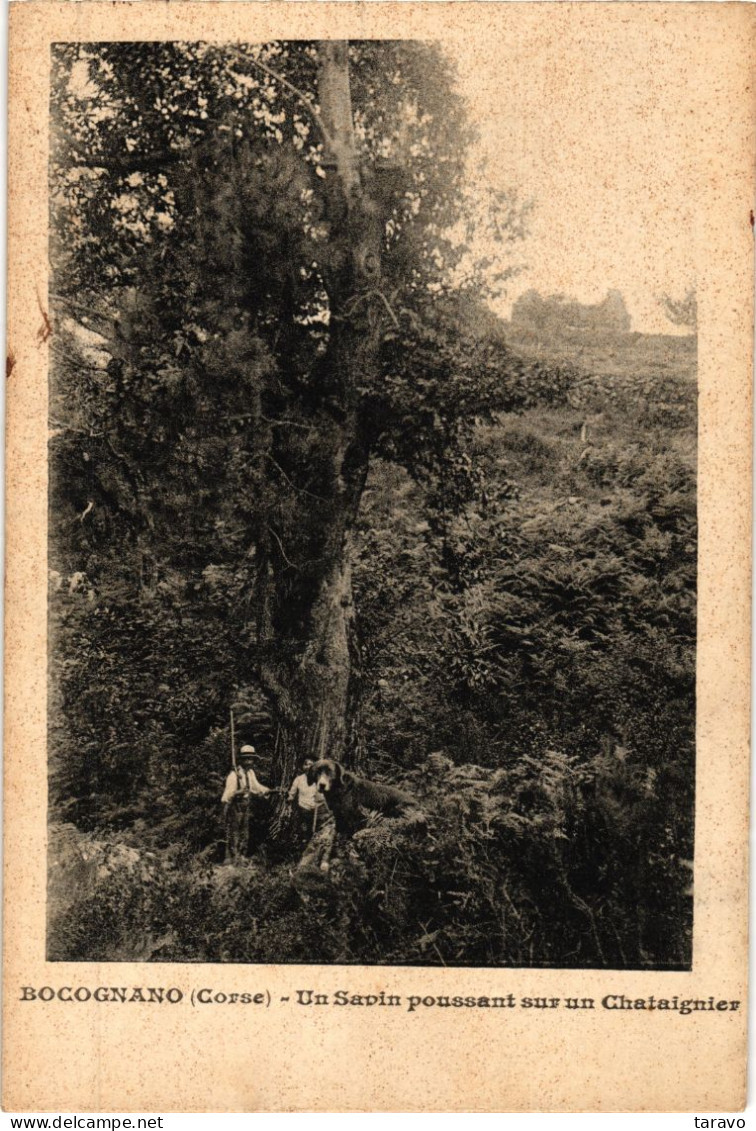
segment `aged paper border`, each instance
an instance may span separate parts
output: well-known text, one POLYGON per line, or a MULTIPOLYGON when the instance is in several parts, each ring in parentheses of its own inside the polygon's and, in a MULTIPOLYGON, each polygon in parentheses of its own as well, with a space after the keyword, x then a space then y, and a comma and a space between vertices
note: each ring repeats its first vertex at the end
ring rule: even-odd
POLYGON ((622 1111, 737 1110, 745 1103, 748 770, 750 649, 751 395, 753 239, 747 216, 753 204, 755 8, 747 4, 435 4, 45 3, 12 4, 10 20, 9 263, 7 425, 4 944, 4 1106, 6 1110, 119 1111, 622 1111), (472 34, 503 46, 527 24, 580 20, 587 50, 600 50, 603 38, 631 25, 637 35, 661 20, 679 29, 681 48, 690 52, 690 80, 700 92, 700 148, 695 156, 696 236, 701 322, 699 333, 699 506, 700 530, 695 933, 691 973, 627 973, 586 971, 51 964, 45 962, 46 776, 46 346, 38 341, 47 283, 47 145, 49 44, 58 40, 155 39, 267 40, 276 38, 439 37, 472 34), (531 994, 601 998, 607 993, 740 999, 739 1012, 677 1014, 613 1011, 575 1012, 304 1008, 279 1002, 301 988, 408 994, 531 994), (182 1003, 160 1007, 20 1002, 21 985, 176 985, 186 995, 182 1003), (202 986, 269 993, 271 1007, 191 1007, 189 994, 202 986))

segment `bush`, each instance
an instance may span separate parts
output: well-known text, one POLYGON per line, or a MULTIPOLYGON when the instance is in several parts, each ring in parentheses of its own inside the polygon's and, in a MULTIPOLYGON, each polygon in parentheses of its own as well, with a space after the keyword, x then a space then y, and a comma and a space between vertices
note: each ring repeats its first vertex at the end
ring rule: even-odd
MULTIPOLYGON (((58 574, 51 597, 52 668, 51 813, 83 839, 85 858, 70 866, 77 902, 60 893, 51 901, 50 954, 63 959, 292 962, 321 961, 680 968, 689 963, 693 837, 696 607, 695 388, 678 373, 652 383, 617 376, 556 383, 552 404, 528 408, 525 384, 512 413, 470 427, 469 456, 448 461, 463 481, 456 515, 394 462, 375 460, 365 496, 354 575, 359 634, 359 751, 364 772, 391 781, 401 780, 421 798, 431 817, 431 835, 423 842, 366 840, 335 869, 336 880, 304 904, 289 882, 295 861, 287 838, 265 847, 266 857, 241 868, 218 868, 223 851, 218 801, 228 762, 227 710, 242 673, 253 670, 253 627, 241 622, 253 570, 203 563, 139 588, 119 577, 115 560, 100 560, 97 578, 58 574)), ((527 378, 550 381, 545 368, 527 378)), ((506 381, 525 379, 513 366, 506 381)))
POLYGON ((252 860, 235 867, 212 866, 178 853, 141 854, 113 847, 95 885, 52 925, 48 957, 63 960, 464 965, 644 968, 684 968, 690 963, 691 900, 684 895, 687 864, 671 841, 651 844, 643 834, 663 805, 665 780, 616 750, 585 760, 551 749, 538 758, 527 756, 495 771, 471 764, 457 766, 439 752, 408 774, 402 784, 412 790, 430 818, 427 837, 389 832, 381 824, 344 848, 324 889, 303 901, 291 884, 291 867, 252 860))

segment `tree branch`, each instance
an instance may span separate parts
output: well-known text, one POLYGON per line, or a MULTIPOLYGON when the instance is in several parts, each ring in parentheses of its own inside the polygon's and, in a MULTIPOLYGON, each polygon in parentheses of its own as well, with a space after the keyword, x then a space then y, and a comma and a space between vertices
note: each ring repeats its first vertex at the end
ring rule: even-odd
POLYGON ((122 156, 75 157, 70 163, 72 167, 96 169, 101 169, 112 172, 127 174, 135 172, 143 172, 160 171, 165 167, 180 162, 190 150, 186 150, 170 150, 155 154, 130 154, 122 156))
POLYGON ((50 351, 53 356, 75 367, 79 370, 83 370, 104 375, 108 372, 106 366, 102 366, 94 365, 84 361, 78 356, 55 345, 51 345, 50 351))
MULTIPOLYGON (((82 314, 92 320, 106 324, 112 329, 116 316, 101 313, 94 309, 92 305, 79 302, 59 293, 49 293, 48 298, 55 304, 61 304, 66 306, 70 311, 82 314)), ((105 340, 107 340, 107 335, 99 334, 99 331, 91 331, 97 334, 105 340)), ((88 331, 90 327, 86 327, 88 331)))
POLYGON ((313 426, 289 419, 282 419, 272 418, 260 413, 251 412, 224 417, 223 419, 235 422, 242 422, 248 420, 255 420, 259 419, 266 423, 270 424, 277 427, 289 427, 309 432, 313 430, 313 426))
POLYGON ((224 50, 229 50, 239 58, 243 63, 256 68, 263 72, 290 93, 305 109, 311 120, 321 135, 326 147, 330 149, 332 144, 330 136, 325 127, 319 110, 307 94, 302 91, 287 79, 260 61, 245 54, 241 49, 232 47, 224 47, 224 50))
POLYGON ((285 562, 289 567, 299 571, 299 567, 294 564, 287 556, 280 538, 272 526, 268 522, 267 528, 274 538, 279 548, 279 550, 285 562))
POLYGON ((289 477, 283 469, 273 457, 269 453, 264 453, 265 458, 273 465, 293 491, 297 493, 303 494, 320 502, 328 503, 332 501, 322 496, 315 494, 307 489, 296 485, 289 477))
MULTIPOLYGON (((180 162, 191 149, 178 150, 174 149, 152 154, 129 154, 122 156, 75 157, 70 163, 72 167, 99 169, 125 174, 136 172, 159 171, 165 167, 180 162)), ((222 51, 235 55, 240 61, 265 73, 299 102, 320 134, 327 149, 332 149, 332 140, 324 124, 319 110, 308 95, 283 76, 259 60, 246 55, 241 49, 225 44, 222 51)))

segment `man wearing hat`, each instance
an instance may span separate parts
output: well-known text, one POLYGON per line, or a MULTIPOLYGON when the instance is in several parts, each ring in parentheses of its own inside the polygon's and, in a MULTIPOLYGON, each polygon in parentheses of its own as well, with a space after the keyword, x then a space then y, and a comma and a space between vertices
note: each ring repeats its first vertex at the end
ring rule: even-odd
POLYGON ((271 791, 259 782, 252 766, 255 755, 255 749, 251 744, 242 745, 238 758, 239 764, 231 770, 227 777, 221 801, 224 807, 226 835, 226 859, 234 860, 247 854, 249 838, 250 801, 252 795, 267 796, 271 791))

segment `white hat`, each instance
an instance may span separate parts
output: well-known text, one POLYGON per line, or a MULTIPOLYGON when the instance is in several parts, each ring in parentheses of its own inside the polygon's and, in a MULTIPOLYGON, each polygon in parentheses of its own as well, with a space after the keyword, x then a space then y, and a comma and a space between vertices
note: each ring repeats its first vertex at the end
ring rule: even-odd
POLYGON ((256 752, 254 746, 246 744, 241 747, 240 751, 240 755, 254 755, 256 752))

